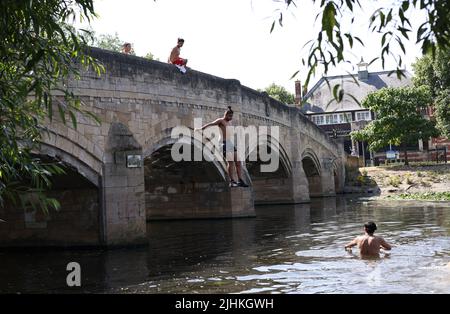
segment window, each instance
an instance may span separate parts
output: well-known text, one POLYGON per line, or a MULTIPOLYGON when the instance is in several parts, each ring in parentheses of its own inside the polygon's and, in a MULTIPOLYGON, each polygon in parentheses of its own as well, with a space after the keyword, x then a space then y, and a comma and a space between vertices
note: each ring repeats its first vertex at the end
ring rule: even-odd
POLYGON ((345 117, 346 117, 345 119, 345 123, 349 123, 352 122, 352 114, 350 113, 345 113, 345 117))
POLYGON ((350 113, 336 113, 338 114, 333 114, 315 115, 311 116, 311 121, 316 124, 318 125, 322 125, 327 124, 327 125, 331 124, 335 124, 350 123, 352 120, 352 114, 350 113))
POLYGON ((356 112, 356 121, 370 121, 371 119, 370 111, 365 111, 361 112, 356 112))
POLYGON ((324 116, 322 115, 314 115, 316 116, 312 116, 312 120, 315 124, 319 125, 324 124, 324 116))

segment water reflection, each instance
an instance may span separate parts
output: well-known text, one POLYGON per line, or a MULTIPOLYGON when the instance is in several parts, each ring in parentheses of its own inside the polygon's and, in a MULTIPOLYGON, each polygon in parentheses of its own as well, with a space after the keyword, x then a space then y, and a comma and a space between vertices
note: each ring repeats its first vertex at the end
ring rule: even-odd
POLYGON ((45 252, 14 253, 0 252, 0 292, 107 292, 168 293, 195 292, 212 293, 220 292, 231 293, 436 293, 450 292, 450 267, 445 266, 450 260, 450 204, 412 203, 378 203, 363 200, 343 198, 315 199, 309 204, 257 207, 257 218, 152 222, 148 224, 149 247, 108 251, 45 252), (356 249, 351 254, 343 249, 344 244, 362 233, 363 222, 373 219, 379 225, 378 233, 395 246, 390 254, 381 254, 380 260, 361 259, 356 249), (82 269, 82 287, 78 290, 66 287, 66 264, 71 261, 80 262, 82 269))

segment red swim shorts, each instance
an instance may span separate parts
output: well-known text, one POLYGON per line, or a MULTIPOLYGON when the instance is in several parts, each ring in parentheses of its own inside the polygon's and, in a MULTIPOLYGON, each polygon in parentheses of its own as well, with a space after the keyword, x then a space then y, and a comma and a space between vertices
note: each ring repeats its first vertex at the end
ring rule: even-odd
POLYGON ((175 59, 172 63, 176 65, 180 65, 181 66, 185 64, 185 60, 181 58, 176 58, 178 59, 175 59))

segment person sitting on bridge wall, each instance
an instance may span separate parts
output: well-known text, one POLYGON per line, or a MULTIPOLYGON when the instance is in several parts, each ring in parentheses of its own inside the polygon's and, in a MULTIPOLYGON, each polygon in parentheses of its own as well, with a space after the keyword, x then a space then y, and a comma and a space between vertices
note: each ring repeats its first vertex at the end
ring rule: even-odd
POLYGON ((184 39, 180 38, 178 38, 178 41, 177 46, 176 46, 173 48, 169 57, 168 63, 169 63, 180 66, 186 66, 188 60, 186 59, 180 58, 180 54, 181 48, 184 44, 184 39))
POLYGON ((237 150, 232 140, 232 134, 227 133, 227 126, 231 126, 231 121, 233 117, 233 112, 230 106, 225 112, 223 117, 219 118, 212 122, 206 124, 200 129, 196 129, 193 131, 199 131, 211 126, 219 126, 222 135, 223 145, 222 143, 223 151, 223 155, 228 164, 227 170, 230 180, 230 187, 248 187, 248 185, 243 181, 242 176, 242 167, 240 162, 237 157, 237 150), (235 168, 238 179, 238 182, 235 181, 233 173, 234 173, 233 168, 235 168))
POLYGON ((132 50, 131 43, 130 43, 127 42, 122 45, 122 53, 127 54, 132 54, 132 50))

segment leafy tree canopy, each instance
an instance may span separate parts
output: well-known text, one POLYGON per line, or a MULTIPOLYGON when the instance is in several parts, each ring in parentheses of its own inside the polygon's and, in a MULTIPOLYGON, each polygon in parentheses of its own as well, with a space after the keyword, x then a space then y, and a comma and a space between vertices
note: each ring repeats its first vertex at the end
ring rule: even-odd
MULTIPOLYGON (((450 32, 448 27, 450 19, 450 7, 447 0, 404 0, 402 1, 376 1, 381 6, 375 10, 367 22, 370 32, 381 34, 380 53, 378 57, 370 62, 371 63, 380 58, 384 69, 385 58, 389 56, 398 62, 396 72, 398 77, 402 77, 403 58, 406 53, 404 41, 413 40, 420 44, 423 54, 435 54, 437 48, 450 48, 450 32), (427 19, 423 24, 418 27, 417 32, 413 34, 411 20, 418 11, 424 12, 427 19), (394 51, 402 51, 395 55, 394 51)), ((323 66, 325 75, 331 66, 346 62, 346 57, 355 45, 364 45, 364 40, 372 40, 355 36, 352 26, 361 22, 361 17, 354 14, 357 7, 361 7, 366 1, 354 0, 311 0, 320 5, 320 12, 315 18, 321 22, 321 30, 305 45, 308 49, 308 55, 302 59, 302 64, 308 68, 307 77, 303 84, 307 87, 311 78, 319 66, 323 66)), ((283 27, 283 10, 272 23, 271 33, 277 24, 283 27)), ((287 10, 294 10, 298 1, 292 0, 284 0, 287 10)), ((335 98, 343 94, 337 91, 335 98)), ((297 76, 298 70, 293 76, 297 76)))
POLYGON ((38 150, 44 129, 42 122, 44 119, 53 120, 53 112, 56 108, 61 120, 71 119, 76 128, 76 112, 84 113, 80 102, 63 83, 69 76, 77 77, 82 69, 89 66, 99 73, 102 69, 86 52, 87 32, 76 32, 69 23, 75 19, 91 19, 94 15, 93 0, 2 0, 0 4, 0 74, 0 207, 5 201, 15 203, 19 200, 26 202, 31 192, 45 211, 48 206, 57 207, 57 201, 45 197, 43 192, 50 184, 49 176, 62 172, 58 166, 44 164, 33 157, 33 152, 38 150), (60 95, 55 103, 55 101, 54 93, 60 95))
POLYGON ((450 137, 450 49, 437 49, 434 57, 432 54, 426 54, 413 65, 415 71, 415 75, 413 79, 414 86, 426 86, 430 89, 433 100, 432 102, 435 110, 434 114, 436 118, 437 126, 443 136, 450 137))
POLYGON ((267 87, 266 87, 264 91, 270 96, 286 104, 293 104, 295 99, 293 94, 288 92, 283 86, 275 85, 277 84, 273 83, 272 84, 267 87))
MULTIPOLYGON (((96 35, 95 32, 92 32, 92 39, 89 45, 103 49, 118 52, 122 52, 123 45, 126 41, 120 38, 117 32, 114 33, 114 35, 108 34, 104 34, 96 35)), ((150 51, 143 57, 149 60, 158 60, 150 51)), ((135 51, 132 48, 130 55, 136 55, 135 51)))
MULTIPOLYGON (((97 36, 94 32, 92 47, 93 46, 103 49, 117 52, 121 52, 123 46, 126 41, 120 39, 117 32, 116 31, 114 35, 108 34, 101 34, 97 36)), ((135 55, 134 51, 132 50, 130 54, 135 55)))
POLYGON ((429 90, 425 85, 417 88, 413 87, 384 88, 369 94, 362 102, 362 106, 371 110, 376 116, 376 120, 370 121, 365 128, 359 131, 355 131, 351 133, 352 138, 357 140, 369 142, 369 150, 376 151, 390 144, 397 145, 403 145, 405 149, 405 162, 407 165, 406 144, 416 142, 420 139, 426 139, 430 137, 434 137, 438 135, 434 122, 426 119, 422 116, 421 111, 425 109, 431 100, 431 95, 429 90))

